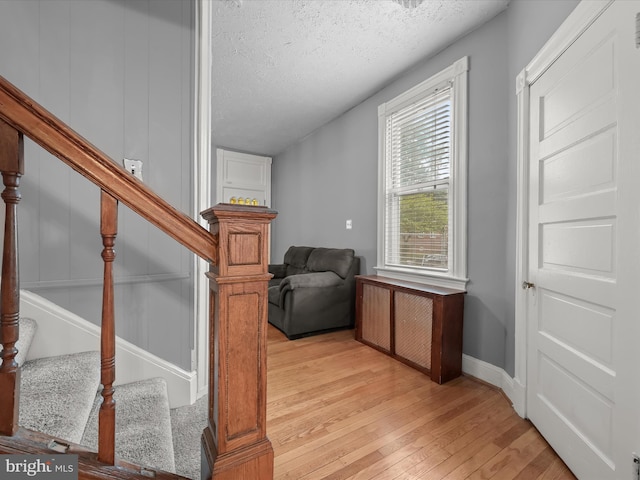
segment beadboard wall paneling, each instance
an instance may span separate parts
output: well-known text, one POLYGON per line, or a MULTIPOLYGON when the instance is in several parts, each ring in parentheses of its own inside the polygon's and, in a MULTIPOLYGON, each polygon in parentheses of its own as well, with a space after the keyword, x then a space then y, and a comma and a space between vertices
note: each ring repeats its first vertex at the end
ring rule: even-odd
MULTIPOLYGON (((180 0, 94 0, 87 2, 59 0, 20 1, 10 0, 0 2, 0 73, 121 164, 123 157, 143 160, 143 181, 179 209, 190 213, 192 180, 194 9, 193 3, 180 0)), ((23 286, 98 325, 101 309, 102 248, 99 232, 99 189, 31 142, 25 147, 26 171, 21 188, 23 199, 20 206, 21 276, 23 286)), ((193 331, 192 254, 125 207, 120 207, 115 269, 116 289, 117 335, 184 369, 190 369, 193 331)))

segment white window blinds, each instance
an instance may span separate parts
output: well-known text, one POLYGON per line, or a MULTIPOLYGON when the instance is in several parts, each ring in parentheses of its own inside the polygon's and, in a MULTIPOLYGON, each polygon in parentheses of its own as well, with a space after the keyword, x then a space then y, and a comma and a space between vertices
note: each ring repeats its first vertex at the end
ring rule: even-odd
POLYGON ((451 82, 446 84, 412 104, 389 114, 386 120, 386 200, 385 205, 386 264, 391 265, 430 269, 447 270, 449 262, 449 193, 452 115, 452 93, 451 82))

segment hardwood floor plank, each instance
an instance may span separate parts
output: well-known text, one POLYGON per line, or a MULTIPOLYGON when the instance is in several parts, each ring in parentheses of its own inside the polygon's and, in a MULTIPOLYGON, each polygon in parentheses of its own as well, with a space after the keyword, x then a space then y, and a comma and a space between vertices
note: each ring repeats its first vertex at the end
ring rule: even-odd
MULTIPOLYGON (((420 442, 414 442, 400 448, 385 456, 380 461, 370 464, 349 478, 351 480, 370 480, 374 478, 390 478, 393 474, 393 468, 407 458, 412 456, 421 449, 420 442)), ((402 471, 402 467, 400 467, 400 471, 402 471)))
POLYGON ((466 444, 464 448, 459 449, 443 462, 424 474, 424 480, 438 480, 445 478, 457 469, 457 473, 452 478, 466 478, 467 475, 472 473, 489 460, 501 450, 493 441, 493 439, 512 427, 513 425, 522 420, 509 415, 500 423, 494 424, 490 430, 477 438, 473 442, 466 444), (486 448, 489 444, 490 448, 486 448), (462 472, 466 472, 463 476, 462 472))
POLYGON ((567 478, 574 478, 566 465, 561 459, 555 457, 551 465, 537 480, 563 480, 567 478))
MULTIPOLYGON (((406 433, 394 441, 386 443, 377 450, 384 455, 382 460, 369 466, 351 478, 362 480, 372 478, 401 461, 406 457, 415 453, 421 449, 423 445, 431 448, 437 448, 441 447, 439 439, 434 438, 437 433, 429 419, 433 417, 433 413, 431 412, 420 417, 412 423, 405 426, 406 433), (432 439, 425 445, 424 439, 432 439)), ((393 472, 386 472, 384 476, 391 476, 393 472)), ((405 469, 406 465, 399 467, 401 472, 405 469)))
POLYGON ((502 425, 503 421, 509 418, 514 418, 514 411, 502 398, 496 397, 492 397, 495 401, 490 410, 476 418, 467 425, 463 425, 458 431, 454 430, 449 432, 441 438, 441 442, 447 442, 444 448, 452 454, 459 452, 478 439, 482 439, 495 433, 496 427, 502 425))
POLYGON ((519 422, 510 429, 494 441, 495 444, 504 449, 506 448, 513 443, 513 442, 531 429, 531 425, 527 421, 523 422, 519 422))
POLYGON ((498 446, 491 442, 492 443, 486 443, 480 450, 442 478, 441 480, 457 480, 470 478, 470 475, 477 471, 482 466, 496 456, 501 450, 498 446))
POLYGON ((411 479, 422 479, 424 472, 443 462, 449 455, 446 451, 433 445, 428 445, 423 448, 411 456, 406 458, 401 462, 397 463, 394 467, 376 478, 384 479, 391 478, 398 480, 411 479), (389 474, 394 470, 398 470, 398 467, 402 467, 395 477, 390 477, 389 474), (407 460, 410 458, 413 465, 409 466, 407 460))
MULTIPOLYGON (((402 427, 404 421, 410 420, 420 411, 415 408, 416 400, 411 399, 408 405, 396 412, 398 405, 397 401, 382 411, 375 407, 365 414, 350 417, 342 423, 342 428, 336 430, 318 440, 308 443, 304 443, 296 450, 290 452, 292 458, 286 467, 299 475, 303 474, 298 469, 301 463, 307 468, 317 468, 334 459, 340 459, 361 445, 369 443, 373 440, 391 430, 389 426, 402 427), (310 463, 305 454, 316 455, 315 459, 310 463), (323 452, 318 456, 317 451, 323 452), (404 419, 394 418, 400 416, 404 419)), ((397 431, 393 430, 388 435, 395 435, 397 431)), ((277 456, 276 463, 280 462, 277 456)))
MULTIPOLYGON (((359 431, 363 431, 366 438, 371 440, 363 448, 371 450, 371 445, 375 445, 372 441, 377 437, 384 434, 390 430, 390 426, 402 426, 405 422, 414 418, 424 409, 415 406, 422 407, 422 398, 414 401, 405 408, 395 411, 394 405, 390 410, 390 413, 380 418, 376 415, 364 414, 359 416, 357 421, 360 426, 359 431)), ((454 400, 444 404, 438 409, 428 411, 422 416, 422 421, 428 430, 429 422, 443 412, 452 411, 461 403, 465 401, 467 397, 463 395, 454 400)), ((391 436, 395 436, 398 432, 394 430, 386 437, 389 442, 391 436)), ((429 435, 431 440, 434 437, 429 435)), ((381 444, 386 444, 386 441, 381 444)))
POLYGON ((350 478, 354 474, 365 468, 370 464, 375 463, 384 458, 382 454, 376 450, 349 463, 347 457, 338 462, 343 464, 342 468, 335 470, 334 461, 321 469, 315 471, 304 477, 305 480, 313 478, 322 478, 325 480, 342 480, 350 478), (332 469, 333 471, 329 473, 332 469))
POLYGON ((545 448, 515 477, 515 480, 537 480, 542 474, 548 470, 556 457, 552 450, 549 448, 545 448))
MULTIPOLYGON (((339 470, 347 472, 354 471, 352 464, 363 464, 362 459, 366 458, 370 459, 364 465, 371 465, 373 458, 384 459, 390 450, 394 451, 409 443, 413 448, 413 452, 419 450, 422 446, 433 445, 434 437, 429 423, 425 423, 428 414, 385 434, 388 429, 388 418, 385 422, 385 430, 372 432, 367 443, 320 469, 316 472, 318 476, 327 474, 329 478, 339 470), (343 467, 346 463, 348 468, 343 467)), ((402 425, 392 420, 391 425, 402 425)), ((346 478, 357 472, 348 474, 346 478)))
POLYGON ((268 346, 267 433, 274 447, 275 479, 308 480, 444 480, 481 479, 568 480, 576 479, 531 424, 517 415, 502 393, 489 385, 464 376, 442 385, 430 381, 429 377, 353 339, 353 331, 341 331, 290 341, 269 325, 268 346))
POLYGON ((271 431, 270 435, 277 439, 279 447, 295 441, 286 449, 297 448, 301 444, 304 449, 318 449, 340 437, 355 433, 359 434, 358 429, 367 435, 373 434, 375 428, 383 430, 387 428, 389 418, 394 416, 398 412, 408 411, 407 415, 416 415, 420 414, 414 407, 417 401, 416 392, 395 390, 395 396, 387 394, 386 398, 378 396, 372 397, 361 395, 359 399, 364 399, 369 407, 366 411, 358 411, 358 403, 346 401, 344 406, 339 404, 303 414, 298 419, 271 431), (322 427, 324 433, 318 434, 319 425, 323 422, 322 427))
POLYGON ((538 454, 543 447, 543 442, 539 434, 533 429, 529 429, 517 438, 474 473, 467 478, 470 480, 501 479, 513 479, 527 463, 538 454))

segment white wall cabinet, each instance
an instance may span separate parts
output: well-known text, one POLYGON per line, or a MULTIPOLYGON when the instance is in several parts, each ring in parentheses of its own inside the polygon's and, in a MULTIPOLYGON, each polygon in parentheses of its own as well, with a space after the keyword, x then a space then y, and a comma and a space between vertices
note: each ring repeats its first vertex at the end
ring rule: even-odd
POLYGON ((256 204, 262 206, 271 206, 271 170, 272 158, 261 156, 230 151, 217 148, 216 154, 217 158, 216 203, 233 203, 256 204))

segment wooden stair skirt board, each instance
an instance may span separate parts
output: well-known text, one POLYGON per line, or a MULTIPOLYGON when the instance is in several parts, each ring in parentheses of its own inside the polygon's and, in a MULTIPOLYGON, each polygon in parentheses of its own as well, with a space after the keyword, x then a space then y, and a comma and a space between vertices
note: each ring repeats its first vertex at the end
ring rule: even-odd
POLYGON ((116 465, 108 466, 97 460, 97 454, 80 445, 74 444, 67 441, 22 428, 19 428, 15 435, 11 437, 0 436, 0 454, 17 454, 21 455, 30 454, 44 455, 49 454, 73 454, 78 455, 79 480, 119 480, 139 478, 153 478, 159 480, 186 480, 183 476, 149 468, 145 468, 123 461, 116 461, 116 465))

